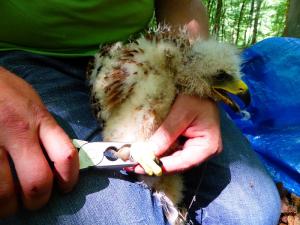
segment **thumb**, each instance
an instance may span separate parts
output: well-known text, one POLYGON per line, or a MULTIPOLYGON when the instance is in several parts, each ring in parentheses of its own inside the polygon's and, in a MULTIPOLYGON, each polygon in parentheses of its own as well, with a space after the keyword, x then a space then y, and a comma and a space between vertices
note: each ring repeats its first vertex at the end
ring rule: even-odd
POLYGON ((196 114, 192 110, 185 110, 184 103, 180 97, 178 97, 171 109, 167 117, 155 133, 151 136, 149 140, 149 144, 153 149, 156 156, 160 156, 164 154, 180 135, 183 133, 196 117, 196 114))
POLYGON ((79 167, 79 163, 78 154, 70 139, 60 126, 56 122, 52 116, 49 113, 48 116, 43 119, 40 124, 40 128, 39 132, 40 138, 45 149, 49 157, 54 163, 55 170, 58 183, 61 189, 65 192, 67 192, 71 190, 77 181, 78 177, 79 167))

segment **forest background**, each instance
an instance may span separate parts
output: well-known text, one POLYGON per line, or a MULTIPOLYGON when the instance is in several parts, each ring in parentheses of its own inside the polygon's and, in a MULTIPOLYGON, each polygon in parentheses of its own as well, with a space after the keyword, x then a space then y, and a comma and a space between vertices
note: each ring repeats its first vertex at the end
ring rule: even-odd
POLYGON ((226 41, 237 45, 242 48, 245 48, 263 39, 270 37, 279 36, 300 37, 300 0, 202 0, 206 5, 209 17, 211 27, 210 28, 211 34, 221 41, 226 41))
MULTIPOLYGON (((237 45, 241 48, 246 48, 255 43, 269 37, 280 36, 300 38, 300 0, 203 0, 207 8, 210 24, 210 33, 219 40, 229 42, 237 45)), ((279 182, 278 187, 280 193, 282 205, 281 210, 281 216, 278 225, 300 225, 300 198, 284 189, 283 185, 279 182)))

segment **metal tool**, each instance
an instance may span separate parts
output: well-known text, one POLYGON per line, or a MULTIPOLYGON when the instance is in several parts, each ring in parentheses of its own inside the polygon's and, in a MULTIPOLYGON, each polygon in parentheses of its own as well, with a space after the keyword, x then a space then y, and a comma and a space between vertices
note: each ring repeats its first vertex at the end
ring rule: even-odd
POLYGON ((108 142, 89 142, 76 139, 72 139, 73 143, 76 148, 79 149, 79 155, 80 169, 85 169, 90 167, 102 169, 121 169, 125 167, 129 167, 137 165, 137 162, 129 161, 124 161, 121 159, 116 157, 115 152, 119 150, 122 146, 128 145, 128 143, 108 142))

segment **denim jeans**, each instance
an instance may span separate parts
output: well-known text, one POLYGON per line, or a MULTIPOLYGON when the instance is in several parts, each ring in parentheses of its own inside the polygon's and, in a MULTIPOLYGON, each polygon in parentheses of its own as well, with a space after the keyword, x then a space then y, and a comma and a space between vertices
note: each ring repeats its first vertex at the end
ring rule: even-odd
MULTIPOLYGON (((277 224, 280 212, 280 200, 276 187, 247 141, 225 113, 221 109, 221 125, 224 149, 221 154, 213 158, 206 163, 185 173, 184 176, 186 185, 185 202, 188 206, 195 194, 194 201, 189 210, 190 223, 208 225, 273 225, 277 224)), ((49 225, 57 224, 62 225, 91 225, 98 224, 125 225, 140 224, 155 225, 167 223, 163 215, 161 207, 153 197, 148 189, 138 183, 132 176, 115 171, 106 171, 88 170, 80 173, 79 183, 70 194, 62 195, 55 189, 48 204, 40 210, 32 212, 23 209, 15 216, 0 221, 0 225, 8 224, 49 225)), ((92 141, 101 141, 101 127, 94 118, 90 108, 89 97, 89 90, 85 78, 86 58, 67 59, 42 56, 18 51, 0 52, 0 65, 20 76, 33 86, 37 91, 50 112, 71 138, 77 138, 92 141)))

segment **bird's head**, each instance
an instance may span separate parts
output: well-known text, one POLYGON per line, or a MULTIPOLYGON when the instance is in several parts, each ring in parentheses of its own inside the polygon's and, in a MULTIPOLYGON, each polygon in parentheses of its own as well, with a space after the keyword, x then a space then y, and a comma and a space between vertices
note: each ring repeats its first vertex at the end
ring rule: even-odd
POLYGON ((196 86, 198 85, 202 86, 202 94, 212 98, 217 101, 222 101, 236 111, 239 111, 239 107, 233 99, 227 94, 229 93, 238 96, 246 105, 250 103, 250 97, 247 85, 241 80, 240 63, 240 59, 238 51, 232 46, 228 44, 218 42, 214 40, 197 40, 191 44, 190 49, 186 54, 185 63, 186 64, 185 69, 189 71, 189 76, 193 75, 195 90, 200 88, 196 86))

